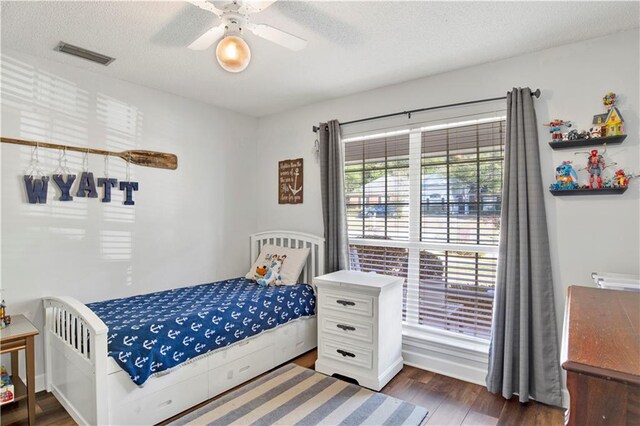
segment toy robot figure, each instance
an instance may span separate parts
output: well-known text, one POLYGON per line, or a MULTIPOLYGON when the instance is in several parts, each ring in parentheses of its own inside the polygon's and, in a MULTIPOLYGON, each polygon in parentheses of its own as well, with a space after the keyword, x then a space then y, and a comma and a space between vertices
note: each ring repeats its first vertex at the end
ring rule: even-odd
POLYGON ((552 141, 559 141, 563 139, 563 136, 561 130, 563 126, 567 127, 571 127, 570 121, 565 121, 558 119, 556 119, 548 123, 546 123, 543 125, 549 127, 549 131, 552 135, 552 141))
POLYGON ((570 161, 563 161, 563 163, 556 168, 556 182, 550 186, 550 189, 555 190, 569 190, 578 188, 577 179, 577 175, 575 171, 572 166, 570 161))
POLYGON ((589 181, 589 188, 592 189, 594 188, 594 183, 596 183, 598 188, 602 188, 603 184, 602 177, 602 172, 606 167, 605 162, 603 157, 606 152, 606 144, 604 145, 605 149, 603 153, 599 154, 597 149, 595 149, 590 152, 578 152, 574 154, 579 154, 583 153, 589 154, 587 161, 586 169, 590 176, 589 181))
POLYGON ((598 188, 602 188, 602 179, 601 174, 605 167, 605 164, 603 156, 598 154, 598 150, 592 150, 587 165, 587 171, 590 175, 589 183, 589 187, 593 189, 594 179, 597 183, 598 188))

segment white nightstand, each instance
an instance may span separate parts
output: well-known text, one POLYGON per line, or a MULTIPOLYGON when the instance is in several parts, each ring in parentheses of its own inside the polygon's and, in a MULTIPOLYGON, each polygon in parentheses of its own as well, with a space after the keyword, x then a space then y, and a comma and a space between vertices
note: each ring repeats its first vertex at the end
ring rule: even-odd
POLYGON ((375 390, 380 390, 403 368, 402 349, 402 288, 403 278, 353 271, 339 271, 314 278, 313 283, 317 288, 318 330, 318 359, 315 367, 317 371, 329 375, 337 374, 357 380, 360 385, 375 390))

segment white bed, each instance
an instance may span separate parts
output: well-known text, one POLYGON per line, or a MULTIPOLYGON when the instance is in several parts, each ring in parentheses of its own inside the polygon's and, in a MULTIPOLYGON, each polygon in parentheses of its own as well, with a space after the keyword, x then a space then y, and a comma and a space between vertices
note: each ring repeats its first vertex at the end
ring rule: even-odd
MULTIPOLYGON (((151 377, 142 387, 138 387, 107 353, 108 327, 84 304, 70 297, 48 297, 44 299, 45 317, 46 388, 51 391, 78 424, 123 425, 127 424, 144 425, 155 424, 219 394, 316 347, 316 317, 302 318, 213 352, 209 355, 176 369, 165 376, 151 377)), ((324 274, 324 239, 312 235, 283 231, 257 233, 250 237, 251 262, 255 261, 263 244, 273 244, 292 248, 309 247, 310 254, 302 273, 301 281, 311 284, 313 277, 324 274)))

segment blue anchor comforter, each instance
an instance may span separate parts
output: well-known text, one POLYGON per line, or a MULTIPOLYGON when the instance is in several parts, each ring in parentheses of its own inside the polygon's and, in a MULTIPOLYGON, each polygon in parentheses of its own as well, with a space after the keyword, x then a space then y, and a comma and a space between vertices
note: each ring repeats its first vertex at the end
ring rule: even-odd
POLYGON ((212 351, 232 344, 301 317, 315 315, 315 297, 311 285, 299 284, 289 286, 261 287, 255 281, 241 278, 224 281, 93 303, 86 305, 109 327, 108 338, 108 353, 130 376, 136 384, 141 385, 150 377, 212 351))

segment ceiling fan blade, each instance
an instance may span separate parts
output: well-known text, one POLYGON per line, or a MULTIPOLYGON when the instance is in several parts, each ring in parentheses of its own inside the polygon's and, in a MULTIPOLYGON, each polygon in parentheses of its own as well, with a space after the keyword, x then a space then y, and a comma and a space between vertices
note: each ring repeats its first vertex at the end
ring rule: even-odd
POLYGON ((280 45, 294 51, 298 51, 303 49, 307 46, 307 41, 303 39, 265 24, 251 24, 249 27, 250 31, 256 35, 272 42, 280 45))
POLYGON ((188 0, 184 0, 187 2, 196 6, 201 9, 208 11, 220 17, 223 13, 220 9, 216 8, 213 4, 207 1, 188 0))
POLYGON ((225 27, 224 23, 219 25, 219 26, 211 28, 190 44, 188 48, 192 50, 204 50, 208 48, 224 35, 225 27))
POLYGON ((261 12, 262 11, 277 1, 278 0, 245 0, 241 2, 240 9, 241 13, 245 13, 249 14, 261 12))

